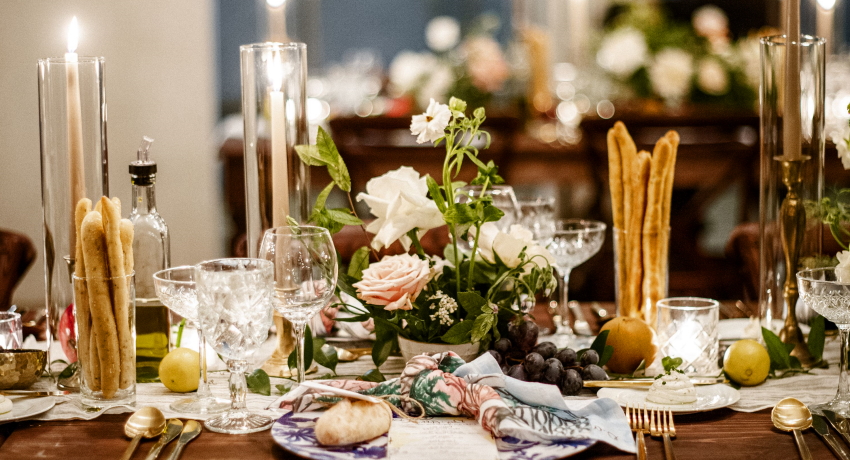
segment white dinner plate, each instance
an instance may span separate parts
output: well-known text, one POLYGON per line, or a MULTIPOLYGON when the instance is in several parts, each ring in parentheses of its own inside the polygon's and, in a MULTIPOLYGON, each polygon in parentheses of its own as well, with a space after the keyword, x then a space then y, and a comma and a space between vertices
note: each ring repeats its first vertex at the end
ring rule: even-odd
POLYGON ((675 413, 691 413, 708 411, 727 407, 737 402, 740 397, 739 391, 725 384, 696 386, 697 399, 696 403, 668 405, 647 402, 648 389, 601 388, 596 395, 601 398, 606 397, 614 400, 623 407, 627 405, 641 407, 645 405, 649 409, 655 408, 669 410, 675 413))
MULTIPOLYGON (((718 324, 718 338, 722 341, 733 341, 741 339, 745 336, 744 331, 749 326, 750 318, 721 319, 718 324)), ((779 319, 772 320, 772 329, 776 331, 780 330, 785 322, 779 319)), ((800 322, 800 327, 804 334, 808 334, 810 327, 806 324, 800 322)), ((758 330, 760 335, 760 328, 758 330)))
POLYGON ((13 401, 13 407, 12 411, 4 414, 0 414, 0 424, 8 422, 22 419, 42 413, 52 408, 55 404, 55 397, 37 397, 15 396, 6 396, 13 401))

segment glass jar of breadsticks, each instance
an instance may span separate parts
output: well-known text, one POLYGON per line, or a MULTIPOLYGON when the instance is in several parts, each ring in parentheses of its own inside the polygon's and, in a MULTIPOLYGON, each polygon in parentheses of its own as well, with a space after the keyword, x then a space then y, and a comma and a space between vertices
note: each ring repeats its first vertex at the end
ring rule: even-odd
POLYGON ((120 204, 116 198, 110 199, 102 197, 94 207, 89 199, 81 199, 76 206, 75 221, 77 232, 77 252, 74 277, 75 311, 81 398, 82 406, 99 408, 135 403, 136 366, 135 361, 135 292, 132 245, 134 228, 128 219, 121 219, 120 204))
POLYGON ((608 132, 609 171, 614 229, 616 302, 618 315, 642 319, 652 327, 656 324, 655 302, 667 296, 670 223, 670 208, 679 136, 675 131, 670 131, 658 140, 651 153, 647 151, 639 151, 623 123, 618 121, 608 132))

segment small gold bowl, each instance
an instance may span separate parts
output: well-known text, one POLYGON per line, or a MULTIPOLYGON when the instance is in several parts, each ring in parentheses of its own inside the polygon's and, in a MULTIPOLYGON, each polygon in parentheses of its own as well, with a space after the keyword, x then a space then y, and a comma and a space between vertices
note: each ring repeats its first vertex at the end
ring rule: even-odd
POLYGON ((47 356, 45 351, 28 349, 0 350, 0 390, 15 389, 25 389, 29 387, 41 377, 44 371, 46 364, 47 356))

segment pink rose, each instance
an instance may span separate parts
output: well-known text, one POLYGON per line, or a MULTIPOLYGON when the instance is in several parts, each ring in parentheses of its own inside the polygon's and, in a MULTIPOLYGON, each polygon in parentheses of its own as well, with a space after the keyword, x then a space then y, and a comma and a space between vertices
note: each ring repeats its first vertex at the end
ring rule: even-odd
POLYGON ((385 256, 381 261, 372 264, 363 271, 362 280, 352 285, 357 289, 359 298, 367 303, 375 305, 383 305, 385 310, 393 311, 397 309, 408 310, 412 309, 411 301, 417 297, 431 278, 431 271, 429 262, 411 254, 403 254, 394 256, 385 256))
POLYGON ((497 42, 488 36, 476 36, 467 40, 463 46, 467 59, 467 69, 474 85, 483 92, 494 92, 500 90, 510 75, 510 70, 507 63, 497 42))

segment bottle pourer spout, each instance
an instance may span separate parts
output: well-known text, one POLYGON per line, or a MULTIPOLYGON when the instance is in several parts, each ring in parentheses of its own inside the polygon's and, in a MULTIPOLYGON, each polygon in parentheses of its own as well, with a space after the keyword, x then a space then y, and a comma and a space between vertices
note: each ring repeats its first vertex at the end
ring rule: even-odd
POLYGON ((149 150, 154 140, 147 136, 143 136, 142 142, 137 152, 137 163, 142 164, 147 164, 154 163, 150 158, 149 150))

